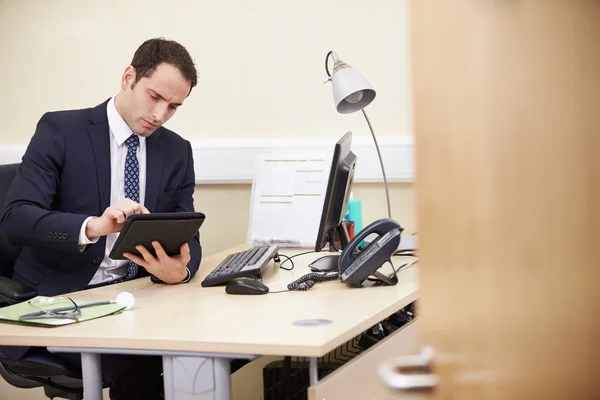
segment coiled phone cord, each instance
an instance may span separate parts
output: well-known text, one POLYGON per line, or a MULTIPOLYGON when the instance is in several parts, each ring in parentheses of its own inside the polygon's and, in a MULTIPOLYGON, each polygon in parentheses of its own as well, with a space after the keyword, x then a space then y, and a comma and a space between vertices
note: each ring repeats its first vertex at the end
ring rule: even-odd
POLYGON ((337 273, 329 274, 309 273, 292 282, 287 285, 288 290, 305 291, 310 289, 317 283, 321 282, 325 282, 337 280, 340 278, 339 273, 335 272, 337 273))

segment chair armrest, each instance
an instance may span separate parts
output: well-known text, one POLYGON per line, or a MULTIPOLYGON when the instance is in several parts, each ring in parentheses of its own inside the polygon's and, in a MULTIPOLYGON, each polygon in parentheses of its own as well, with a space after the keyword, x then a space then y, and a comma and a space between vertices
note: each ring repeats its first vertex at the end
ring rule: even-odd
POLYGON ((0 306, 4 306, 16 304, 30 299, 38 295, 36 290, 18 283, 10 279, 0 275, 0 306))

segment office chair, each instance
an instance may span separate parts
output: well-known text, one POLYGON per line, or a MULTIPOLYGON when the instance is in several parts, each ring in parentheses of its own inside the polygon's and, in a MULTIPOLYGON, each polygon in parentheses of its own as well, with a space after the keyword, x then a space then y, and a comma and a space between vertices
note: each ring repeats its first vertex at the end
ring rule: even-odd
MULTIPOLYGON (((11 385, 20 388, 30 388, 43 387, 45 393, 50 399, 59 398, 74 400, 81 400, 83 396, 83 387, 80 369, 48 352, 45 348, 32 348, 24 357, 16 361, 6 358, 0 349, 0 376, 11 385)), ((38 295, 35 290, 11 280, 13 266, 20 253, 20 246, 12 245, 5 236, 0 233, 0 307, 19 303, 30 299, 38 295)), ((15 177, 19 164, 0 165, 0 211, 4 209, 4 205, 6 194, 15 177)))

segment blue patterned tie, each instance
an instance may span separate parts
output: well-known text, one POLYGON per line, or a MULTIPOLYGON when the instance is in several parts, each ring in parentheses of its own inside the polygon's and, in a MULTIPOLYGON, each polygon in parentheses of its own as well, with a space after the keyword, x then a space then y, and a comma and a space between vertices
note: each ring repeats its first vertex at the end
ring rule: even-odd
MULTIPOLYGON (((127 153, 125 161, 124 174, 124 187, 125 197, 130 199, 136 203, 140 203, 139 190, 139 165, 137 157, 137 152, 139 141, 139 137, 133 133, 125 142, 127 146, 127 153)), ((138 275, 138 265, 129 260, 127 274, 111 283, 117 283, 133 279, 138 275)))

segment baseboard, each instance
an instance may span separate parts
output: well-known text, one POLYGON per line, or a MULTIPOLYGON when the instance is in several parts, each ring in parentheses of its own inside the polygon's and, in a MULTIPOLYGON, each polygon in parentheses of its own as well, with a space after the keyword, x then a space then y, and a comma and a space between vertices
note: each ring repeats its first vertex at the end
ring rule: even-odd
MULTIPOLYGON (((255 159, 258 154, 266 152, 275 152, 279 150, 302 149, 331 150, 338 138, 330 137, 325 138, 285 139, 264 138, 258 139, 192 140, 196 177, 196 184, 247 184, 252 182, 255 159)), ((389 182, 414 182, 414 141, 412 136, 392 136, 388 135, 377 138, 389 182)), ((352 146, 352 150, 358 157, 355 182, 383 182, 380 165, 372 138, 368 136, 354 136, 352 146)), ((5 145, 0 147, 0 164, 19 162, 26 149, 26 145, 5 145)))

